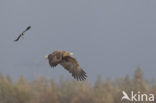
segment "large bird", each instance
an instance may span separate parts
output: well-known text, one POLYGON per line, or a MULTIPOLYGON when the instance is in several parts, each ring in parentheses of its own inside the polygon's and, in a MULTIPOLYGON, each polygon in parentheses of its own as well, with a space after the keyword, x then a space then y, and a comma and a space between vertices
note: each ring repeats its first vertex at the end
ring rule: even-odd
POLYGON ((58 65, 59 64, 61 65, 67 70, 71 73, 74 78, 81 81, 81 80, 85 80, 87 77, 86 73, 85 72, 80 66, 77 60, 73 57, 72 58, 73 53, 61 50, 56 50, 58 51, 54 51, 53 53, 46 56, 44 57, 47 58, 49 61, 49 63, 51 67, 54 67, 58 65))
POLYGON ((30 29, 31 27, 32 26, 28 26, 17 38, 17 39, 13 41, 17 42, 21 37, 24 37, 24 33, 30 29))

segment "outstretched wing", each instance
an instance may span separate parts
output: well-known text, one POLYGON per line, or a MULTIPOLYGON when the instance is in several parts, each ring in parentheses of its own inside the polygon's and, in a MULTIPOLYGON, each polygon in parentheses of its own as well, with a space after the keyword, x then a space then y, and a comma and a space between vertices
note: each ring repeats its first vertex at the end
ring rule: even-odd
POLYGON ((85 80, 87 77, 87 76, 84 70, 81 68, 76 59, 70 56, 65 57, 63 60, 62 60, 60 64, 67 70, 71 73, 74 78, 81 81, 81 80, 85 80))
POLYGON ((30 26, 28 26, 23 32, 23 33, 27 31, 32 27, 30 26))
POLYGON ((17 38, 16 40, 13 41, 18 41, 22 35, 20 34, 17 38))
POLYGON ((25 31, 29 30, 31 27, 32 26, 28 26, 25 31))
POLYGON ((124 94, 122 95, 127 96, 126 92, 124 91, 121 92, 124 94))

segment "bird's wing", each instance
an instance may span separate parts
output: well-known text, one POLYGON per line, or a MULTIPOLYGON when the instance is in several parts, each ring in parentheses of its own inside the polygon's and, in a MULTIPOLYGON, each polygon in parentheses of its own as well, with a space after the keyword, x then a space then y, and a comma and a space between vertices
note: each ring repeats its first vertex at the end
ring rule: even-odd
POLYGON ((25 30, 25 32, 29 30, 31 27, 32 26, 28 26, 25 30))
POLYGON ((31 28, 31 26, 29 26, 21 33, 23 34, 31 28))
POLYGON ((18 41, 20 39, 21 35, 21 34, 17 37, 17 39, 13 41, 18 41))
POLYGON ((87 76, 84 70, 81 68, 76 59, 70 56, 69 56, 65 58, 61 61, 61 63, 60 64, 67 70, 71 73, 74 78, 81 81, 81 80, 85 80, 87 77, 87 76))

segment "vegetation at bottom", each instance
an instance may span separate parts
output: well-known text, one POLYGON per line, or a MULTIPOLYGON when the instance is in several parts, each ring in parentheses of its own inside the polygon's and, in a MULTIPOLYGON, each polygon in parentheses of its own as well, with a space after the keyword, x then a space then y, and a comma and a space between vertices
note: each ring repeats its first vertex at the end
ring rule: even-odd
MULTIPOLYGON (((62 78, 59 82, 57 82, 53 79, 48 79, 44 77, 43 76, 33 80, 29 81, 27 81, 22 75, 17 82, 13 81, 11 77, 7 76, 7 77, 2 76, 4 75, 0 75, 0 103, 121 103, 121 99, 123 95, 122 93, 123 89, 128 94, 132 91, 136 92, 140 91, 140 93, 147 93, 147 94, 151 93, 155 95, 156 95, 156 80, 154 79, 150 80, 146 80, 144 77, 144 73, 140 67, 138 67, 134 73, 134 77, 129 77, 128 75, 123 78, 117 78, 114 80, 107 79, 103 80, 100 75, 99 77, 98 75, 97 79, 94 84, 93 84, 88 81, 80 82, 76 82, 78 81, 71 79, 73 80, 66 79, 66 80, 62 78)), ((155 103, 153 102, 145 101, 144 103, 155 103)), ((126 101, 123 103, 131 103, 130 101, 126 101)), ((132 103, 141 103, 136 101, 132 103)))

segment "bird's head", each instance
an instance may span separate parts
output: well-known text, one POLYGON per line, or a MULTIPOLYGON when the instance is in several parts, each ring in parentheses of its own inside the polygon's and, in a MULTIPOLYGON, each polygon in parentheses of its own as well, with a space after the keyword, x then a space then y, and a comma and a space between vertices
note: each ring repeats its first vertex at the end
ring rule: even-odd
POLYGON ((64 51, 63 53, 63 57, 70 56, 72 56, 74 54, 71 52, 64 51))

